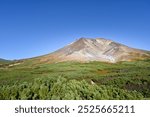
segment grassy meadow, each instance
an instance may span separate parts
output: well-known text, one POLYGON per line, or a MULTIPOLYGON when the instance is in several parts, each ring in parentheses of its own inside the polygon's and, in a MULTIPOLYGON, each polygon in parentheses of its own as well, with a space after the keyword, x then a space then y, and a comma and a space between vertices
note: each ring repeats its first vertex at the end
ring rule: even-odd
POLYGON ((17 61, 9 63, 0 63, 0 98, 5 100, 10 99, 19 100, 17 99, 33 100, 37 99, 44 100, 57 100, 55 99, 64 100, 105 100, 103 99, 110 100, 115 100, 113 99, 121 100, 146 99, 150 99, 150 60, 144 60, 128 62, 121 62, 113 64, 113 63, 92 62, 86 63, 73 62, 51 63, 39 63, 31 58, 27 60, 17 61))

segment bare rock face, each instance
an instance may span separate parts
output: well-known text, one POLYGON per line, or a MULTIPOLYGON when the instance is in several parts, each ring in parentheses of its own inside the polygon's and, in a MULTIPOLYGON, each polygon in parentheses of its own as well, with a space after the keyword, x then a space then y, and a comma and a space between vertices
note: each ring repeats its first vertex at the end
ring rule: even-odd
POLYGON ((109 62, 113 63, 121 61, 129 61, 139 59, 150 58, 150 54, 146 51, 132 48, 129 47, 112 41, 101 38, 92 39, 88 38, 81 38, 76 41, 50 54, 43 56, 42 56, 40 60, 43 62, 54 62, 73 61, 78 61, 82 62, 95 61, 109 62))

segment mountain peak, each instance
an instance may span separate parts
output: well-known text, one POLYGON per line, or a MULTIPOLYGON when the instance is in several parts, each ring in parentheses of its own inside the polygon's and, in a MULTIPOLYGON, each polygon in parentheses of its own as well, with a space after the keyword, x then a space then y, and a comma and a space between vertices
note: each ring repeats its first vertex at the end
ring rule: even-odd
POLYGON ((90 41, 95 40, 100 40, 105 41, 109 39, 101 38, 90 38, 82 37, 76 40, 79 41, 83 41, 92 40, 90 41))
POLYGON ((77 42, 79 41, 80 42, 84 41, 82 42, 96 42, 97 40, 98 43, 103 42, 103 43, 106 42, 113 42, 111 40, 103 38, 87 38, 84 37, 77 39, 76 43, 77 42))
POLYGON ((112 41, 113 43, 113 41, 103 38, 82 38, 84 37, 80 38, 73 43, 70 43, 77 46, 81 45, 80 46, 84 48, 87 46, 95 46, 99 47, 97 46, 101 47, 109 45, 112 41))
POLYGON ((76 41, 48 55, 43 57, 41 60, 42 61, 53 61, 57 62, 68 61, 101 61, 114 63, 120 61, 127 61, 144 58, 147 57, 149 58, 150 56, 147 52, 142 50, 131 48, 127 46, 114 42, 114 41, 103 38, 87 38, 83 37, 76 40, 76 41))

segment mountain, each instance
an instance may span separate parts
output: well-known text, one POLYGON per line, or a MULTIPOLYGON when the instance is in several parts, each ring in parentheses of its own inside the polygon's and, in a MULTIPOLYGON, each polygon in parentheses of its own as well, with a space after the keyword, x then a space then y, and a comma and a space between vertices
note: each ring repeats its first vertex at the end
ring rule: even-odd
POLYGON ((92 38, 81 38, 76 41, 54 52, 44 56, 40 57, 40 61, 43 62, 54 62, 73 61, 78 61, 83 62, 94 61, 98 61, 109 62, 113 63, 121 61, 128 61, 135 60, 139 59, 150 58, 150 56, 149 51, 142 50, 129 47, 125 45, 109 40, 102 38, 90 39, 92 38))
POLYGON ((11 61, 7 60, 0 58, 0 64, 5 63, 7 63, 11 61))

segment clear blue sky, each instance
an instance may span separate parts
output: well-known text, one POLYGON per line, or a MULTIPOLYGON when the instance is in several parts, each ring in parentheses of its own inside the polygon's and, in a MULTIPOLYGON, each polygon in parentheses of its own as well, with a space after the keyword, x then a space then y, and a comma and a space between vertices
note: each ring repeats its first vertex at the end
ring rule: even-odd
POLYGON ((92 38, 99 37, 107 38, 127 45, 133 47, 143 49, 150 50, 150 0, 0 0, 0 58, 10 59, 14 59, 27 58, 45 54, 49 53, 62 47, 78 38, 83 37, 88 37, 92 38))

